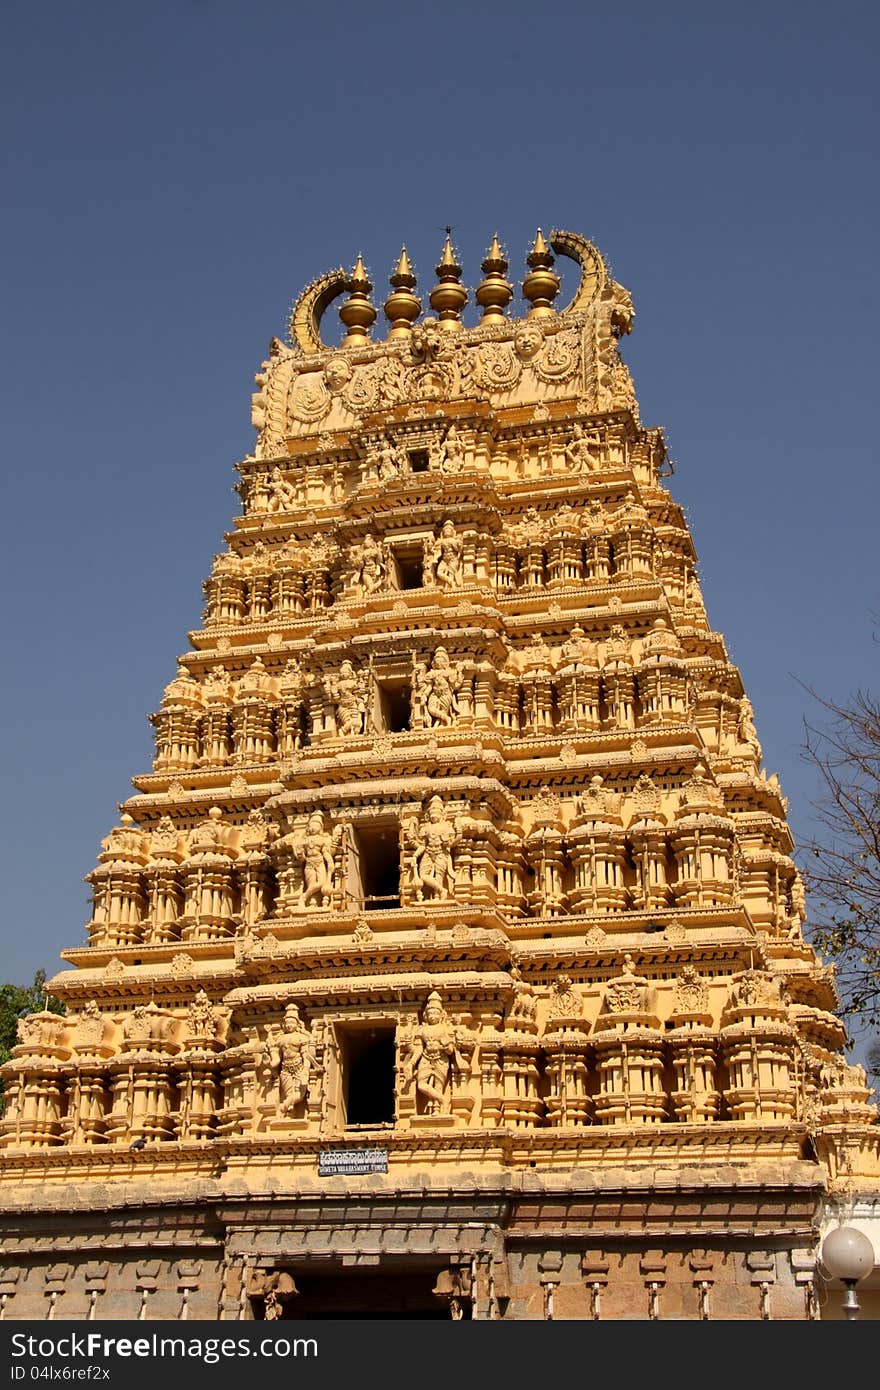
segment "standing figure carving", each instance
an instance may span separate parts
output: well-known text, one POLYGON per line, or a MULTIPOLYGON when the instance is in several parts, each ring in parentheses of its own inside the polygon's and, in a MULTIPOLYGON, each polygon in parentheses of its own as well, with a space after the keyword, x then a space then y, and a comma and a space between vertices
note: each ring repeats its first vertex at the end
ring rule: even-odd
POLYGON ((441 798, 436 794, 430 800, 421 821, 411 821, 406 830, 406 838, 412 851, 411 868, 411 883, 416 901, 422 901, 426 898, 449 899, 454 891, 454 877, 452 849, 456 839, 455 825, 447 818, 441 798))
POLYGON ((270 489, 267 509, 271 512, 280 512, 294 510, 298 501, 296 488, 284 478, 279 468, 275 466, 271 471, 269 481, 270 489))
POLYGON ((574 426, 573 437, 564 450, 564 456, 574 472, 586 472, 600 468, 600 461, 592 452, 581 424, 577 423, 574 426))
POLYGON ((453 1065, 457 1070, 465 1071, 465 1063, 459 1051, 455 1031, 443 1006, 441 996, 434 990, 429 996, 422 1013, 421 1025, 410 1042, 410 1053, 405 1073, 409 1080, 414 1079, 417 1093, 424 1103, 424 1113, 431 1115, 439 1113, 445 1108, 453 1065))
POLYGON ((334 886, 335 872, 334 854, 336 837, 326 831, 322 812, 316 810, 309 818, 304 838, 298 844, 295 852, 303 866, 303 881, 300 902, 300 907, 306 907, 314 901, 318 907, 329 907, 334 886))
POLYGON ((450 424, 440 449, 440 467, 442 471, 449 473, 457 473, 465 466, 465 453, 455 425, 450 424))
POLYGON ((284 1115, 292 1116, 296 1110, 308 1097, 312 1067, 317 1065, 311 1034, 301 1018, 298 1006, 294 1003, 289 1003, 284 1011, 283 1026, 275 1025, 267 1038, 264 1048, 264 1056, 268 1066, 278 1075, 280 1109, 284 1115))
POLYGON ((375 456, 376 470, 379 481, 388 481, 398 477, 399 473, 397 452, 387 437, 383 436, 378 442, 375 456))
POLYGON ((463 542, 456 533, 453 522, 448 520, 443 523, 439 537, 432 536, 425 539, 423 571, 426 585, 435 584, 440 587, 459 587, 463 581, 463 542))
POLYGON ((364 671, 356 671, 351 661, 346 658, 341 664, 338 675, 325 678, 325 689, 328 697, 335 708, 336 732, 343 737, 360 735, 364 731, 368 699, 368 674, 364 671))
POLYGON ((421 711, 423 724, 427 727, 441 727, 450 725, 460 712, 459 696, 464 680, 464 673, 460 664, 453 664, 445 648, 437 647, 429 667, 424 663, 413 662, 413 678, 412 683, 414 711, 421 711))
POLYGON ((353 553, 353 581, 355 588, 365 595, 374 593, 387 586, 388 570, 387 548, 384 541, 378 541, 369 532, 353 553))

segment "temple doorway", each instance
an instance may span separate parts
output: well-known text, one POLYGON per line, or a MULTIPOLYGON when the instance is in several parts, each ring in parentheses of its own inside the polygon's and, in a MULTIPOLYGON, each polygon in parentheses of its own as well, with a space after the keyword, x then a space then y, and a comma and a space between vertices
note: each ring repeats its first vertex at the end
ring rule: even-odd
POLYGON ((365 1320, 370 1319, 394 1319, 449 1320, 451 1316, 449 1302, 440 1300, 433 1292, 438 1272, 403 1270, 394 1273, 366 1270, 311 1273, 297 1268, 293 1273, 299 1294, 286 1303, 283 1316, 288 1320, 327 1319, 365 1320))

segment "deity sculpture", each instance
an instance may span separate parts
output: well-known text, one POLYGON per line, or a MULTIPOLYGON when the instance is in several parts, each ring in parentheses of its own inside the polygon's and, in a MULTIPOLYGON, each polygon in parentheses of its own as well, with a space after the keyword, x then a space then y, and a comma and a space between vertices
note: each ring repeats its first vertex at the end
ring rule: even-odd
POLYGON ((454 889, 454 878, 452 850, 456 837, 454 823, 446 817, 444 805, 440 797, 436 794, 429 801, 424 815, 420 821, 410 823, 406 828, 406 838, 412 851, 411 878, 415 900, 419 902, 427 898, 445 899, 451 897, 454 889))
POLYGON ((465 464, 465 453, 455 425, 450 424, 440 450, 440 464, 441 470, 448 473, 453 472, 459 472, 465 464))
POLYGON ((334 852, 335 848, 335 836, 326 831, 322 812, 316 810, 309 818, 305 836, 295 845, 295 853, 303 866, 303 881, 300 902, 300 907, 306 907, 314 901, 319 908, 329 907, 334 884, 335 872, 334 852))
POLYGON ((375 458, 376 473, 380 481, 388 481, 397 477, 399 473, 397 454, 395 449, 388 437, 382 436, 378 441, 375 458))
POLYGON ((279 512, 293 510, 297 505, 297 492, 294 486, 283 478, 280 470, 277 466, 272 469, 269 480, 270 491, 268 501, 268 511, 273 512, 279 512))
POLYGON ((369 532, 359 546, 355 548, 352 557, 354 586, 367 596, 387 586, 388 571, 387 548, 384 542, 377 541, 369 532))
POLYGON ((738 741, 748 744, 755 754, 756 759, 760 762, 762 755, 762 750, 757 735, 751 702, 747 696, 743 696, 740 701, 737 730, 738 741))
POLYGON ((460 664, 453 664, 445 648, 437 647, 430 666, 414 661, 412 685, 414 710, 420 710, 425 727, 449 726, 460 712, 458 697, 464 681, 464 673, 460 664))
POLYGON ((439 537, 430 536, 425 540, 423 571, 426 585, 436 584, 441 587, 459 587, 463 580, 463 542, 456 534, 454 524, 448 520, 443 523, 439 537))
POLYGON ((341 737, 356 736, 364 732, 368 700, 368 675, 365 671, 357 672, 350 660, 344 659, 336 676, 330 675, 325 680, 325 691, 335 710, 336 730, 341 737))
POLYGON ((453 1067, 462 1072, 467 1068, 459 1050, 455 1031, 442 1004, 441 996, 434 990, 429 996, 422 1013, 421 1025, 410 1044, 410 1053, 405 1074, 410 1081, 414 1078, 417 1093, 424 1103, 424 1113, 431 1115, 442 1112, 445 1104, 453 1067))
POLYGON ((311 1034, 301 1018, 298 1006, 291 1002, 286 1006, 282 1026, 275 1025, 265 1043, 264 1056, 268 1066, 278 1074, 280 1108, 283 1114, 291 1117, 296 1110, 308 1097, 312 1067, 317 1065, 311 1034))
POLYGON ((599 468, 600 460, 592 453, 581 423, 575 423, 572 438, 564 451, 564 456, 575 472, 587 472, 599 468))

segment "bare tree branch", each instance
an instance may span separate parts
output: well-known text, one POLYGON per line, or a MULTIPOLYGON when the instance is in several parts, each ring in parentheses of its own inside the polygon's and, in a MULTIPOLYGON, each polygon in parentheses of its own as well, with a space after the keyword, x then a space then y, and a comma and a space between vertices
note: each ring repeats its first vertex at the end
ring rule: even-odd
POLYGON ((880 700, 860 690, 843 705, 826 699, 805 687, 829 717, 821 728, 804 721, 803 758, 818 771, 824 790, 813 804, 818 824, 828 833, 803 842, 799 855, 804 879, 811 894, 812 938, 816 947, 835 961, 838 985, 844 1004, 844 1013, 871 1027, 880 1027, 880 700))

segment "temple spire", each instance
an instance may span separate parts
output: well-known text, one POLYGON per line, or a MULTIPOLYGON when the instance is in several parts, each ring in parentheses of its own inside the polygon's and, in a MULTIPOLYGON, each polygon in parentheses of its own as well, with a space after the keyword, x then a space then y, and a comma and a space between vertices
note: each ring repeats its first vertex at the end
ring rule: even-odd
POLYGON ((441 328, 448 330, 455 330, 461 327, 460 316, 468 297, 467 291, 460 283, 462 268, 457 259, 451 238, 451 228, 447 226, 445 241, 440 261, 436 268, 438 283, 432 290, 430 296, 430 304, 438 314, 441 328))
POLYGON ((552 301, 559 292, 561 285, 560 277, 552 270, 554 259, 539 227, 526 263, 532 269, 523 282, 522 287, 523 295, 532 305, 527 317, 545 317, 553 314, 552 301))
POLYGON ((370 330, 377 316, 377 311, 369 300, 369 295, 373 288, 366 271, 361 254, 359 254, 346 285, 349 297, 339 309, 339 315, 347 331, 343 346, 352 346, 366 341, 369 337, 370 330))
POLYGON ((505 277, 509 264, 496 233, 481 265, 485 277, 478 286, 475 295, 477 301, 483 309, 481 323, 502 322, 505 317, 505 311, 514 296, 513 287, 505 277))
POLYGON ((413 322, 417 319, 421 311, 421 302, 413 292, 416 281, 404 244, 396 267, 389 280, 393 292, 387 298, 384 305, 384 312, 390 323, 389 339, 407 336, 411 331, 413 322))

